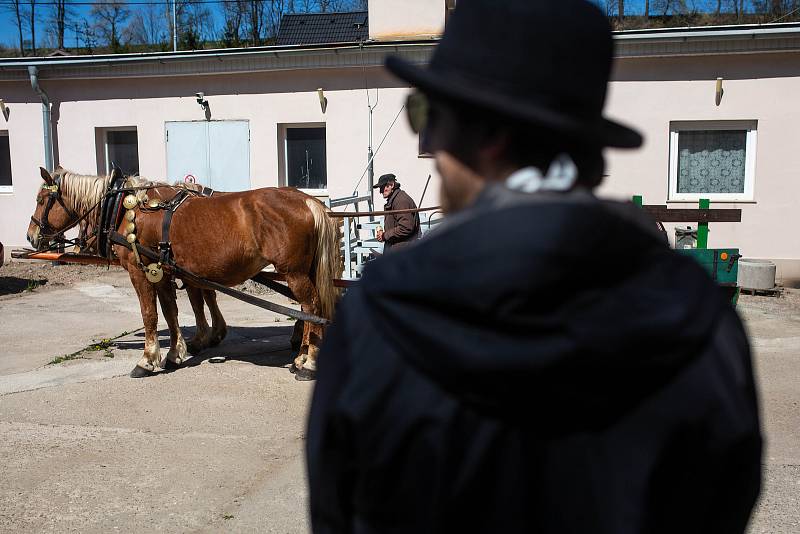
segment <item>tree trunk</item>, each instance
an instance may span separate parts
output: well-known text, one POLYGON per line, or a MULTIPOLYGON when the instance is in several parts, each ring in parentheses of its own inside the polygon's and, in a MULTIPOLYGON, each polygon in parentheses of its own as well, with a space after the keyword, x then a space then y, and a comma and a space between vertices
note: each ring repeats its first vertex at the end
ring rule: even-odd
POLYGON ((22 24, 22 14, 20 10, 20 0, 16 0, 14 4, 15 14, 17 25, 19 40, 19 50, 20 56, 24 56, 24 42, 22 24))
POLYGON ((649 0, 645 0, 644 15, 646 20, 649 20, 650 15, 649 12, 650 3, 649 0))
POLYGON ((619 19, 620 28, 622 28, 624 19, 624 0, 618 0, 618 21, 619 19))
POLYGON ((67 0, 58 0, 57 5, 57 22, 58 44, 58 48, 64 50, 65 48, 64 38, 65 30, 65 13, 66 9, 65 2, 67 0))
POLYGON ((717 0, 717 3, 715 13, 716 17, 719 17, 721 10, 721 0, 717 0))
POLYGON ((31 8, 30 15, 31 40, 31 47, 33 56, 36 56, 36 51, 35 28, 35 0, 31 0, 30 4, 31 8))

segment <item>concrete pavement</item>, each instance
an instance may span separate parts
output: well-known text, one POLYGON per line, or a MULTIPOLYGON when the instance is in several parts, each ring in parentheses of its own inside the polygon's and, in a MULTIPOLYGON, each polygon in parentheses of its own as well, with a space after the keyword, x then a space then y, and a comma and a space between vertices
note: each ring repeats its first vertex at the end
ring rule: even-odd
MULTIPOLYGON (((56 357, 77 351, 98 340, 141 328, 138 303, 124 273, 112 271, 102 277, 70 287, 0 299, 3 320, 0 335, 0 459, 0 532, 226 531, 291 533, 308 531, 305 477, 303 454, 305 419, 313 384, 297 382, 286 368, 292 359, 289 349, 290 323, 283 318, 221 296, 220 305, 231 328, 223 345, 202 354, 227 356, 225 364, 203 363, 138 381, 126 377, 144 348, 141 331, 118 338, 111 359, 102 352, 85 352, 80 359, 47 366, 56 357)), ((187 299, 181 299, 181 324, 194 324, 187 299)), ((160 325, 164 355, 168 341, 165 323, 160 325)))
MULTIPOLYGON (((313 383, 296 382, 288 371, 290 323, 283 318, 220 295, 220 305, 231 329, 224 344, 203 354, 203 361, 177 371, 137 381, 126 377, 144 348, 138 304, 124 272, 110 271, 71 286, 0 299, 0 532, 149 532, 309 532, 303 451, 305 424, 313 383), (115 342, 112 359, 101 351, 80 353, 81 358, 50 366, 52 359, 79 351, 99 339, 119 336, 115 342), (204 359, 214 354, 228 357, 224 364, 211 364, 204 359)), ((739 307, 752 337, 768 445, 765 456, 765 488, 750 530, 752 534, 800 532, 800 292, 794 290, 784 298, 744 297, 739 307)), ((188 301, 181 296, 181 324, 194 325, 188 301)), ((161 323, 162 353, 166 354, 166 326, 161 323)))

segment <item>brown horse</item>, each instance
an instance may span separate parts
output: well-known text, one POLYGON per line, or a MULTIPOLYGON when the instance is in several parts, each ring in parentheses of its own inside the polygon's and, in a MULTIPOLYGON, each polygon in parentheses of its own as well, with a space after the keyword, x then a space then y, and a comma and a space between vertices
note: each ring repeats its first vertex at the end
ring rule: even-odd
MULTIPOLYGON (((177 265, 199 277, 228 286, 237 285, 256 275, 269 264, 285 276, 289 287, 305 312, 331 319, 338 294, 332 280, 342 271, 338 247, 338 227, 327 214, 321 202, 293 188, 264 188, 240 193, 216 194, 210 197, 189 196, 174 213, 169 231, 173 257, 177 265)), ((174 282, 168 275, 154 284, 147 280, 142 264, 129 248, 115 244, 112 249, 128 273, 139 298, 145 330, 145 352, 131 373, 132 377, 149 376, 158 366, 169 368, 180 366, 186 358, 187 350, 196 353, 221 341, 225 335, 226 327, 212 291, 196 287, 184 279, 197 322, 197 334, 187 343, 182 337, 178 323, 174 282), (157 297, 170 330, 170 347, 165 360, 161 361, 157 333, 157 297), (208 327, 203 310, 204 300, 212 314, 212 327, 208 327)), ((43 249, 58 235, 80 223, 96 228, 99 224, 99 205, 109 187, 111 176, 85 176, 58 169, 52 174, 41 168, 44 183, 37 195, 37 205, 28 230, 28 240, 34 248, 43 249)), ((168 202, 180 191, 176 187, 135 178, 127 181, 125 186, 136 188, 139 201, 133 210, 136 242, 155 251, 161 238, 163 211, 145 209, 144 201, 168 202)), ((302 343, 294 364, 297 379, 312 379, 316 369, 316 360, 324 327, 306 322, 303 326, 302 343)), ((123 235, 128 221, 123 219, 117 230, 123 235)))

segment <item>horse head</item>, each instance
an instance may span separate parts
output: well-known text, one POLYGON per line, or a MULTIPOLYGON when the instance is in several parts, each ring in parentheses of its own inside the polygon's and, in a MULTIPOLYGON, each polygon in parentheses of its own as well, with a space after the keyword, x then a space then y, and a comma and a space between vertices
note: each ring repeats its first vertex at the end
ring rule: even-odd
POLYGON ((36 201, 36 207, 31 219, 27 233, 27 239, 34 248, 38 250, 46 248, 54 238, 71 228, 77 221, 79 217, 64 203, 61 180, 65 171, 59 167, 52 174, 44 168, 39 168, 43 183, 37 192, 36 201))

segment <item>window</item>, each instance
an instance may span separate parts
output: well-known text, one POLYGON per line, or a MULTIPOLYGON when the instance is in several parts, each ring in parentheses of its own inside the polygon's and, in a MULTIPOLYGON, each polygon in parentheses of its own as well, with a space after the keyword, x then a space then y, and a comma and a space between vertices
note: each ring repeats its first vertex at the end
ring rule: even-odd
POLYGON ((285 185, 305 190, 327 190, 326 140, 326 126, 306 125, 299 125, 289 126, 283 125, 283 129, 285 169, 282 174, 285 185))
POLYGON ((110 173, 113 165, 117 165, 125 175, 134 175, 139 173, 138 146, 138 139, 136 127, 123 127, 121 128, 106 128, 104 131, 103 141, 104 147, 104 172, 110 173))
POLYGON ((12 176, 11 171, 11 167, 10 148, 8 132, 0 131, 0 193, 9 193, 13 192, 12 176))
POLYGON ((670 145, 669 199, 673 201, 696 201, 703 197, 718 201, 753 201, 757 121, 699 121, 695 122, 671 122, 670 145))

